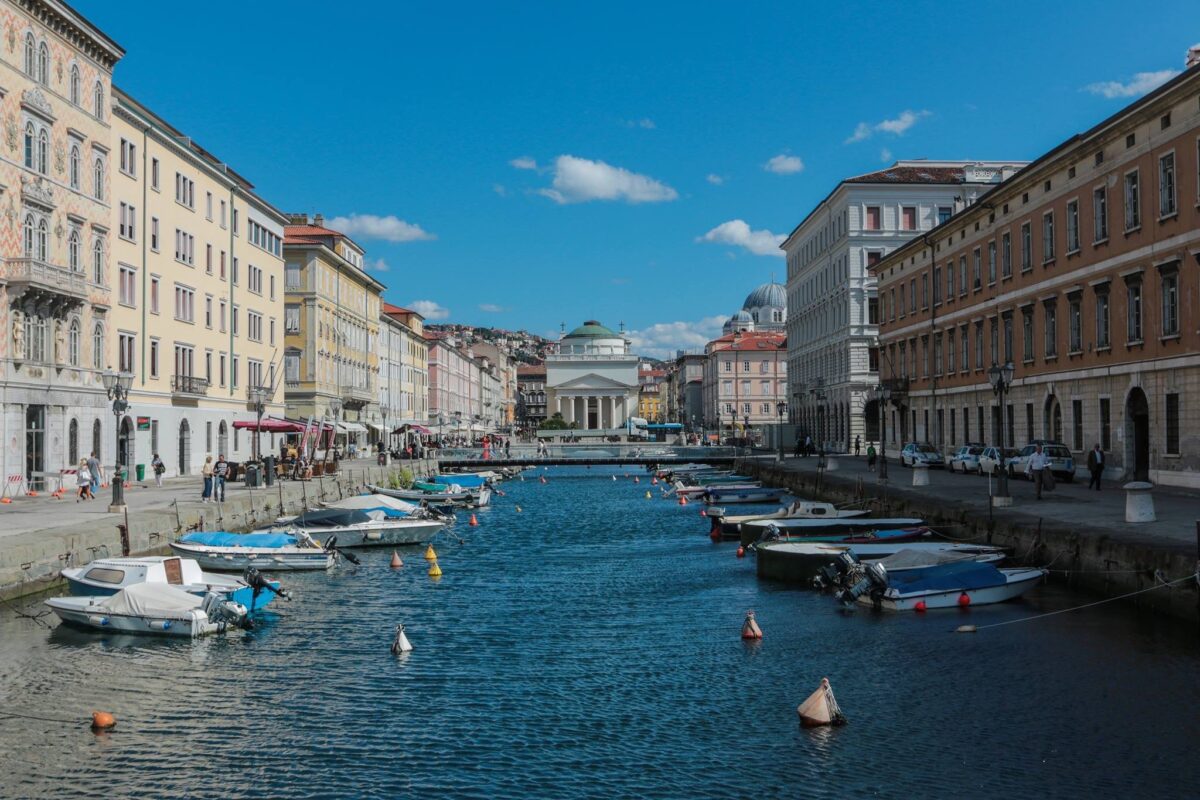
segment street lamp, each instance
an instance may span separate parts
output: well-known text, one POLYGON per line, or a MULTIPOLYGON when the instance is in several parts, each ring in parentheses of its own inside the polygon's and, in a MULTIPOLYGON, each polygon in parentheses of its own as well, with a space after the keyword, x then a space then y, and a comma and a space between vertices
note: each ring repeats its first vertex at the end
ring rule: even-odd
POLYGON ((459 410, 454 412, 456 423, 456 437, 461 438, 461 428, 462 414, 461 410, 459 410))
POLYGON ((260 432, 261 422, 265 408, 265 402, 268 395, 268 391, 266 387, 259 385, 249 387, 248 392, 249 401, 254 405, 256 416, 256 425, 254 437, 254 455, 255 461, 261 461, 260 440, 260 432))
POLYGON ((878 474, 879 480, 883 481, 887 479, 886 435, 887 408, 893 395, 891 389, 882 383, 870 390, 870 397, 877 402, 877 408, 880 415, 880 445, 879 460, 880 464, 878 474))
POLYGON ((333 424, 329 440, 327 446, 327 450, 331 450, 334 448, 337 434, 337 427, 339 423, 342 409, 342 404, 340 400, 334 399, 329 403, 330 412, 333 419, 333 424))
POLYGON ((1011 386, 1015 370, 1013 363, 1009 361, 1002 366, 994 363, 988 371, 988 379, 998 397, 1000 424, 1000 441, 996 443, 998 451, 1001 454, 997 493, 992 499, 992 505, 997 506, 1010 506, 1013 500, 1009 494, 1007 470, 1004 463, 1003 450, 1006 439, 1005 434, 1005 394, 1011 386))
POLYGON ((128 408, 128 394, 132 385, 133 377, 131 373, 113 371, 111 368, 102 373, 101 378, 108 397, 113 403, 113 411, 115 419, 116 439, 116 448, 114 472, 112 477, 113 497, 109 512, 120 512, 126 509, 123 493, 124 473, 123 475, 124 460, 121 448, 121 417, 128 408))
POLYGON ((777 416, 778 459, 781 463, 784 458, 783 416, 787 408, 787 402, 779 401, 776 406, 777 416))

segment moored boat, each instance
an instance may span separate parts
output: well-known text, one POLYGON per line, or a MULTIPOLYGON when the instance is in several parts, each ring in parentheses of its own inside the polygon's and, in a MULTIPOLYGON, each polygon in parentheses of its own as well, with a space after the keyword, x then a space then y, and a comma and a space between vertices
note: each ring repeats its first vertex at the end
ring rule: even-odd
POLYGON ((1048 571, 1042 568, 1027 568, 999 569, 989 563, 968 562, 939 565, 892 574, 878 564, 868 565, 863 579, 856 585, 843 591, 839 596, 843 603, 857 603, 888 611, 901 611, 919 609, 960 608, 998 603, 1021 596, 1044 578, 1048 571))
POLYGON ((336 538, 338 545, 342 547, 395 546, 428 543, 445 525, 444 520, 410 515, 405 512, 392 511, 383 506, 370 509, 328 509, 306 512, 287 521, 287 529, 299 528, 311 535, 336 538))
POLYGON ((858 531, 881 530, 916 527, 923 524, 923 520, 918 518, 888 518, 851 517, 847 518, 792 518, 751 521, 741 524, 739 534, 739 541, 744 545, 750 545, 764 537, 770 530, 772 526, 778 529, 782 537, 803 537, 843 531, 858 531))
POLYGON ((72 596, 46 599, 44 603, 65 623, 80 627, 125 633, 194 637, 221 632, 241 624, 247 615, 246 608, 215 593, 199 597, 174 586, 158 583, 139 583, 128 586, 112 595, 80 597, 72 596))
POLYGON ((372 492, 411 502, 426 502, 432 504, 451 503, 457 505, 472 507, 484 507, 490 505, 492 491, 490 487, 484 486, 476 490, 449 491, 451 487, 419 482, 410 489, 394 489, 372 485, 368 487, 372 492))
POLYGON ((786 489, 766 487, 747 487, 743 488, 709 485, 700 497, 708 504, 726 503, 730 504, 767 503, 778 503, 786 493, 786 489))
POLYGON ((955 555, 962 559, 978 557, 1003 558, 1004 552, 1000 548, 944 542, 917 541, 902 537, 885 536, 871 540, 827 542, 808 540, 775 541, 758 545, 754 548, 758 578, 808 585, 824 567, 834 561, 843 553, 849 552, 863 562, 879 560, 905 550, 926 554, 942 553, 955 555))
POLYGON ((61 574, 67 581, 71 595, 96 597, 111 595, 130 586, 143 583, 169 585, 200 597, 213 592, 251 609, 260 609, 268 605, 280 590, 279 581, 267 581, 272 590, 258 590, 244 577, 203 572, 197 560, 175 556, 151 556, 147 557, 116 557, 96 559, 82 567, 64 569, 61 574))
POLYGON ((337 554, 331 546, 321 547, 302 531, 254 533, 240 534, 221 531, 188 533, 170 544, 171 549, 179 555, 196 560, 202 568, 221 571, 241 571, 250 566, 265 572, 328 569, 334 565, 337 554))
POLYGON ((709 509, 707 515, 711 523, 710 534, 717 533, 726 538, 737 538, 743 524, 750 522, 786 519, 846 519, 866 516, 868 511, 860 509, 840 509, 830 503, 815 501, 797 500, 770 513, 742 515, 727 515, 724 509, 718 508, 709 509))

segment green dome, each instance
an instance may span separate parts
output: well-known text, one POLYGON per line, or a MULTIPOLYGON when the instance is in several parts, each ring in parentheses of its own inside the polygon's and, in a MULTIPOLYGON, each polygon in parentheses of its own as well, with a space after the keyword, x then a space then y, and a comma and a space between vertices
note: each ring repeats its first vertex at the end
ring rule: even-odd
POLYGON ((580 338, 584 337, 601 338, 620 338, 620 335, 595 320, 588 320, 581 326, 568 333, 565 338, 580 338))

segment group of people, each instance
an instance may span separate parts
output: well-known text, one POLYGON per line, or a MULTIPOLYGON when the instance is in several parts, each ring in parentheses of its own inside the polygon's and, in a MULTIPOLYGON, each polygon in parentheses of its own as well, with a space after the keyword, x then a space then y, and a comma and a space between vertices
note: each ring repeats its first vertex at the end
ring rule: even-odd
POLYGON ((77 501, 95 499, 95 492, 105 480, 105 472, 94 450, 89 456, 81 459, 77 467, 77 501))
POLYGON ((201 471, 203 479, 202 503, 215 502, 224 502, 226 482, 230 472, 230 466, 223 454, 219 454, 216 463, 210 453, 206 459, 201 471))

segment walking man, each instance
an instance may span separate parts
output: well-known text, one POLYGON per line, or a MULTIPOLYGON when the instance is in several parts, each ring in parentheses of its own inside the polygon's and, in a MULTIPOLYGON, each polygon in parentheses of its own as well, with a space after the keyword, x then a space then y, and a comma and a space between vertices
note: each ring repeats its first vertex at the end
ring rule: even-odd
POLYGON ((854 443, 854 454, 856 458, 860 455, 861 441, 861 436, 856 435, 854 443))
POLYGON ((1088 454, 1087 465, 1090 475, 1088 487, 1090 490, 1093 486, 1098 492, 1101 488, 1101 480, 1104 469, 1104 454, 1098 442, 1088 454))
POLYGON ((798 458, 802 456, 803 440, 799 433, 797 433, 795 441, 794 452, 794 457, 798 458))
POLYGON ((104 477, 103 472, 103 468, 99 460, 95 451, 92 451, 86 462, 87 468, 91 476, 91 490, 90 494, 94 497, 96 492, 100 487, 104 477))
POLYGON ((875 472, 876 456, 877 458, 876 451, 872 443, 868 443, 866 454, 869 472, 875 472))
POLYGON ((229 472, 229 465, 223 454, 219 454, 217 463, 214 468, 214 496, 217 502, 225 502, 225 490, 226 482, 229 472))
POLYGON ((813 444, 811 436, 806 434, 805 438, 804 447, 804 454, 806 458, 811 455, 813 451, 813 444))
POLYGON ((164 475, 166 470, 165 465, 158 453, 154 453, 151 467, 154 475, 157 488, 162 488, 164 475))
POLYGON ((1042 499, 1043 481, 1045 469, 1048 465, 1049 461, 1048 457, 1044 454, 1042 446, 1040 444, 1036 446, 1035 452, 1031 455, 1027 464, 1027 472, 1031 477, 1035 484, 1036 492, 1036 499, 1042 499))

